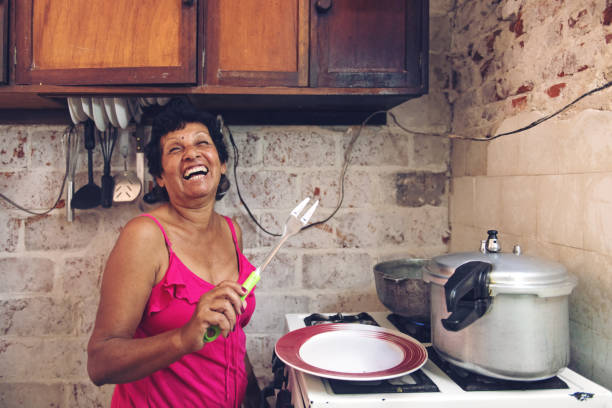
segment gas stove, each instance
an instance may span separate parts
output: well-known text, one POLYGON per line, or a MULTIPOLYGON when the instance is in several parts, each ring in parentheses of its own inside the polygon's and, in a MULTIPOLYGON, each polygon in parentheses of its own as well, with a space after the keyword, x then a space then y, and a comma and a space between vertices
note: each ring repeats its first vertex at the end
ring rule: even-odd
POLYGON ((286 368, 288 388, 291 393, 291 404, 295 408, 320 407, 384 407, 388 408, 409 406, 413 408, 428 407, 476 408, 483 407, 509 408, 522 407, 554 408, 573 407, 612 408, 612 393, 568 368, 563 369, 557 376, 547 380, 534 382, 500 381, 461 370, 447 363, 438 356, 429 342, 427 330, 423 330, 424 322, 413 322, 406 328, 397 320, 398 316, 385 312, 329 314, 285 314, 287 332, 309 325, 346 322, 376 325, 389 329, 405 332, 420 341, 427 347, 429 359, 421 369, 402 377, 379 381, 347 381, 327 379, 308 374, 290 367, 286 368))

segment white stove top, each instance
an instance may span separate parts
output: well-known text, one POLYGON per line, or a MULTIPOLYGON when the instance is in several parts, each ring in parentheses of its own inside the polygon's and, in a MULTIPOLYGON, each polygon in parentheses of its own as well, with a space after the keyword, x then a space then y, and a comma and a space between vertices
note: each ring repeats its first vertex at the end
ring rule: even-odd
MULTIPOLYGON (((557 376, 569 386, 569 389, 514 391, 473 391, 467 392, 462 389, 431 361, 427 361, 421 370, 438 386, 439 392, 396 393, 378 394, 335 394, 327 380, 288 367, 289 387, 292 393, 292 403, 295 408, 323 406, 327 408, 340 407, 402 407, 419 408, 423 407, 484 408, 525 408, 529 407, 546 408, 580 407, 591 408, 612 408, 612 393, 566 367, 557 376), (576 393, 589 393, 593 396, 582 401, 572 395, 576 393)), ((305 327, 303 319, 310 314, 285 314, 287 332, 305 327)), ((394 326, 387 320, 388 312, 368 312, 381 327, 396 330, 394 326)))

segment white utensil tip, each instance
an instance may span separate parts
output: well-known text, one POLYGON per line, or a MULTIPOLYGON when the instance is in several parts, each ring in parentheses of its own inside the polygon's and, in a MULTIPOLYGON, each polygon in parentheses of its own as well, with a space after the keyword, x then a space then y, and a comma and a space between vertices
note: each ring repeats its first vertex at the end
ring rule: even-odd
POLYGON ((306 224, 312 216, 314 213, 318 205, 319 201, 317 200, 304 215, 301 219, 302 224, 306 224))
POLYGON ((307 204, 310 200, 310 199, 311 198, 307 197, 291 211, 291 215, 297 217, 303 210, 307 204))

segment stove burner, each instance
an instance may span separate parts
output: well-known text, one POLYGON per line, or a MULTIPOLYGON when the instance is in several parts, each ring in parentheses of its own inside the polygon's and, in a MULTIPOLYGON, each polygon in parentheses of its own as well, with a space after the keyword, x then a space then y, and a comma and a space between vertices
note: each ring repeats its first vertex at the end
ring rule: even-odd
POLYGON ((414 316, 406 317, 394 313, 387 316, 387 319, 401 332, 410 336, 423 343, 431 343, 430 330, 430 318, 425 316, 414 316))
POLYGON ((471 372, 448 362, 442 359, 432 346, 427 347, 429 360, 433 362, 457 384, 465 391, 496 391, 519 390, 565 389, 569 388, 565 382, 557 377, 536 381, 514 381, 494 378, 471 372))
POLYGON ((345 315, 341 313, 338 313, 334 315, 327 315, 316 313, 310 315, 304 318, 304 322, 306 326, 311 326, 320 324, 331 323, 355 323, 366 324, 376 326, 380 326, 376 322, 373 317, 367 313, 363 312, 362 313, 345 315))
POLYGON ((439 392, 438 388, 429 377, 422 372, 422 369, 401 377, 391 379, 375 381, 349 381, 330 379, 328 381, 332 389, 335 394, 368 394, 391 393, 409 393, 432 392, 439 392))

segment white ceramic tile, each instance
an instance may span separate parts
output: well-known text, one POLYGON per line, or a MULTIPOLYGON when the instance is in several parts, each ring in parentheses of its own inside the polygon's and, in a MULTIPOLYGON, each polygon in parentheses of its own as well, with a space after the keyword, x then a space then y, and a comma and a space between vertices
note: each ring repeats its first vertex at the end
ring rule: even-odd
POLYGON ((535 236, 536 232, 536 219, 537 213, 536 209, 537 197, 537 178, 528 176, 511 176, 509 177, 504 177, 501 183, 501 220, 500 227, 504 232, 525 236, 535 236))
POLYGON ((557 174, 559 171, 560 153, 559 145, 560 141, 565 135, 564 133, 565 125, 554 120, 550 120, 520 134, 520 142, 518 162, 519 166, 518 174, 529 175, 534 175, 557 174))
POLYGON ((564 121, 563 129, 567 130, 567 136, 560 140, 560 173, 579 173, 599 171, 612 171, 612 112, 587 109, 564 121))
POLYGON ((473 176, 486 175, 487 167, 487 144, 490 142, 478 142, 474 141, 468 143, 466 154, 467 158, 466 167, 466 174, 473 176))
POLYGON ((585 275, 585 282, 588 293, 585 294, 586 299, 593 311, 593 320, 592 327, 596 333, 609 339, 612 339, 612 257, 606 256, 591 252, 589 252, 585 259, 585 268, 583 272, 585 275))
POLYGON ((612 339, 596 336, 593 343, 593 367, 592 380, 609 389, 612 389, 612 339))
POLYGON ((502 177, 477 177, 475 185, 474 208, 475 206, 474 226, 487 229, 500 229, 501 222, 502 200, 502 177))
POLYGON ((583 177, 579 175, 563 175, 559 176, 538 176, 537 193, 537 239, 547 242, 579 248, 583 247, 584 211, 583 177))
POLYGON ((449 200, 450 210, 450 217, 453 224, 457 223, 465 225, 472 225, 474 221, 474 199, 475 179, 472 177, 460 177, 458 178, 453 178, 452 183, 451 192, 449 200))
POLYGON ((579 323, 570 321, 570 368, 587 377, 592 378, 593 374, 593 347, 594 337, 592 331, 579 323))
POLYGON ((487 160, 487 175, 491 176, 510 175, 520 174, 519 169, 518 157, 519 157, 520 138, 517 136, 506 136, 494 140, 488 143, 487 160))
POLYGON ((464 225, 457 224, 453 226, 452 234, 450 242, 450 252, 455 252, 476 251, 479 249, 481 240, 486 239, 487 235, 485 230, 464 225))
POLYGON ((602 173, 600 174, 592 174, 586 178, 585 195, 585 213, 584 236, 584 245, 586 249, 609 255, 612 255, 612 173, 602 173))
MULTIPOLYGON (((518 133, 501 137, 490 142, 488 147, 487 170, 487 175, 515 175, 526 174, 523 162, 522 164, 520 158, 523 143, 522 140, 524 133, 518 133)), ((496 130, 495 134, 500 134, 520 128, 540 118, 544 115, 538 112, 526 112, 515 116, 505 119, 496 130)))
POLYGON ((587 260, 591 253, 578 249, 561 246, 559 248, 559 262, 564 265, 569 273, 578 279, 577 284, 569 296, 569 312, 571 320, 590 330, 593 330, 593 317, 594 313, 591 299, 592 293, 591 283, 594 279, 592 270, 588 268, 587 260))

